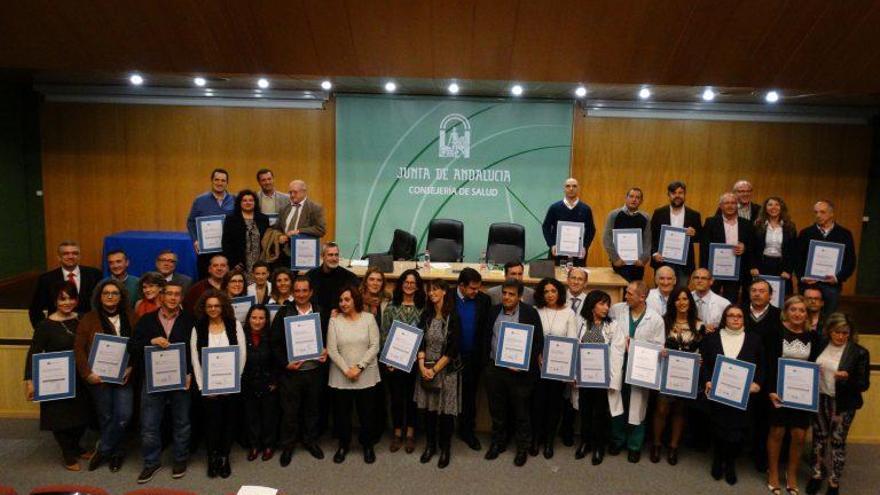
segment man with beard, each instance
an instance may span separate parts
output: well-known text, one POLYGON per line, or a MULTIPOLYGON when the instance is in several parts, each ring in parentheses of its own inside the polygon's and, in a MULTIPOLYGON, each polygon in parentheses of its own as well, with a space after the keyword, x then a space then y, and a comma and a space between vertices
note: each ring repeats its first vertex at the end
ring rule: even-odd
POLYGON ((700 213, 685 206, 686 192, 686 185, 680 181, 674 181, 667 186, 669 205, 656 208, 651 217, 651 236, 653 248, 651 265, 655 270, 661 266, 670 266, 675 272, 678 286, 685 287, 689 278, 695 267, 695 243, 699 241, 702 222, 700 213), (687 260, 685 265, 681 265, 667 262, 659 253, 661 225, 669 225, 675 227, 685 228, 689 246, 687 260))

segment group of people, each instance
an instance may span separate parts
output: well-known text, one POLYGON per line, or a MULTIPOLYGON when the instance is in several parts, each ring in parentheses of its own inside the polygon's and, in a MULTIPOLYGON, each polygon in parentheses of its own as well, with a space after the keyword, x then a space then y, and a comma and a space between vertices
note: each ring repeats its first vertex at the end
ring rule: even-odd
MULTIPOLYGON (((79 470, 83 458, 91 471, 105 463, 115 472, 123 465, 125 435, 138 406, 143 466, 138 482, 147 483, 161 467, 163 417, 169 410, 174 478, 184 477, 195 438, 204 436, 209 476, 231 476, 230 449, 237 440, 247 446, 249 460, 271 460, 279 449, 281 466, 290 465, 297 442, 317 460, 325 456, 317 441, 328 429, 339 442, 332 461, 344 462, 351 446, 353 409, 360 423, 358 439, 365 463, 375 462, 375 448, 391 418, 390 452, 415 452, 417 431, 423 430, 426 442, 419 461, 449 466, 453 432, 472 450, 483 449, 475 433, 478 383, 484 382, 491 419, 491 441, 484 458, 497 459, 513 440, 515 465, 522 466, 530 456, 553 457, 556 438, 573 447, 575 419, 580 418, 580 441, 574 454, 597 465, 626 448, 629 462, 639 462, 646 435, 651 433, 650 460, 676 465, 683 437, 713 444, 712 477, 736 484, 735 459, 749 445, 757 468, 768 472, 768 491, 781 494, 780 457, 786 434, 790 441, 784 489, 797 494, 797 466, 807 429, 813 427, 812 475, 806 492, 815 493, 826 478, 829 494, 837 491, 845 458, 845 436, 868 385, 868 352, 857 344, 856 330, 848 316, 832 311, 840 286, 855 266, 851 234, 833 222, 833 206, 827 200, 816 203, 816 224, 796 235, 781 198, 769 198, 761 208, 748 202, 752 186, 742 180, 719 201, 719 212, 701 225, 700 214, 684 206, 685 185, 677 181, 669 185, 670 206, 658 208, 650 218, 640 210, 642 191, 630 189, 625 206, 609 215, 603 238, 614 268, 629 281, 624 302, 613 304, 607 292, 587 291, 588 271, 575 266, 563 281, 545 278, 533 288, 523 286, 524 266, 519 261, 505 264, 505 282, 484 292, 480 271, 463 268, 454 287, 441 280, 424 280, 418 270, 403 271, 389 294, 384 273, 371 267, 361 279, 340 265, 339 247, 330 241, 322 246, 320 266, 302 274, 289 270, 289 238, 305 231, 321 238, 326 228, 321 206, 307 199, 305 183, 292 181, 289 198, 273 191, 271 170, 258 173, 260 192, 241 191, 233 201, 226 189, 229 174, 219 169, 212 173, 212 190, 194 201, 190 219, 231 209, 223 233, 223 253, 199 255, 205 277, 195 282, 174 270, 176 254, 165 250, 156 257, 156 270, 136 278, 127 273, 129 260, 122 250, 106 253, 110 276, 79 264, 79 246, 67 240, 57 248, 61 267, 41 275, 30 312, 35 331, 25 372, 27 393, 32 397, 30 355, 74 349, 78 379, 75 398, 41 403, 41 428, 53 431, 67 469, 79 470), (673 350, 701 353, 700 394, 697 400, 677 398, 625 383, 624 372, 632 340, 651 342, 673 350), (610 346, 610 386, 603 390, 540 377, 545 336, 563 336, 610 346), (651 246, 662 224, 687 227, 690 240, 735 244, 744 261, 740 283, 717 283, 703 261, 697 269, 692 248, 686 265, 666 264, 651 246), (771 305, 772 285, 754 275, 772 273, 788 278, 800 271, 803 240, 815 236, 849 244, 840 274, 827 280, 801 283, 801 294, 788 297, 781 311, 771 305), (784 408, 775 388, 776 359, 806 359, 821 364, 819 413, 784 408), (747 411, 706 400, 715 361, 721 355, 752 363, 757 367, 747 411), (185 343, 187 376, 185 389, 148 393, 144 381, 144 348, 185 343), (241 352, 241 394, 202 396, 201 349, 237 345, 241 352), (97 332, 127 337, 130 357, 123 384, 104 383, 89 367, 88 354, 97 332), (317 313, 326 347, 318 358, 288 362, 284 317, 317 313), (411 372, 380 364, 377 358, 395 321, 416 326, 425 334, 411 372), (506 321, 534 326, 528 371, 514 370, 495 364, 499 332, 506 321), (633 265, 623 264, 608 239, 613 228, 641 228, 645 257, 633 265), (246 294, 257 298, 245 316, 237 321, 230 300, 246 294), (97 424, 101 437, 94 450, 81 445, 87 426, 97 424), (655 266, 655 288, 649 291, 642 279, 648 262, 655 266)), ((579 200, 577 181, 567 180, 564 199, 550 208, 544 226, 549 245, 556 220, 593 222, 589 207, 579 200)), ((573 264, 582 265, 595 229, 586 228, 584 255, 573 264)))

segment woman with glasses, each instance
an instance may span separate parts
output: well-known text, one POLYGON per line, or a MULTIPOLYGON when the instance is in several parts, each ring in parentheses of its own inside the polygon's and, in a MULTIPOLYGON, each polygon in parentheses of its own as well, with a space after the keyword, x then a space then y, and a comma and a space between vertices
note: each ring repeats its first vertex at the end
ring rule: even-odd
POLYGON ((224 278, 222 286, 222 290, 225 290, 227 295, 230 299, 247 295, 246 275, 241 271, 236 269, 227 273, 227 274, 224 278))

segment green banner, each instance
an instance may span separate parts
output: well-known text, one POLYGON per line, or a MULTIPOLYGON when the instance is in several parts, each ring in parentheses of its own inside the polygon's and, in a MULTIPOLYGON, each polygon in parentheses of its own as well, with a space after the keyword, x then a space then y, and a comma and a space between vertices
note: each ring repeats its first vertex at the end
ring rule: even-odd
POLYGON ((413 234, 419 241, 419 252, 426 246, 428 225, 433 218, 449 218, 464 221, 465 261, 477 261, 486 246, 489 224, 496 222, 517 222, 526 228, 526 260, 545 256, 547 248, 541 233, 541 223, 548 206, 562 197, 562 183, 568 177, 571 148, 572 108, 570 102, 542 102, 431 97, 403 97, 339 95, 337 99, 337 150, 336 233, 344 257, 355 249, 355 258, 367 253, 388 251, 395 228, 400 228, 413 234))

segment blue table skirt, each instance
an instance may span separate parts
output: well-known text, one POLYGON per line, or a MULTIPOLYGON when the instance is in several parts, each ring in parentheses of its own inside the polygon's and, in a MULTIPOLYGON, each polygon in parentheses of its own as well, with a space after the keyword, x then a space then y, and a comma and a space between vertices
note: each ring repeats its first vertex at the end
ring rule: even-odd
POLYGON ((114 249, 123 249, 130 259, 129 274, 139 276, 148 271, 155 271, 155 261, 160 251, 167 249, 171 249, 177 254, 178 260, 176 271, 196 279, 197 271, 197 263, 192 241, 187 232, 143 231, 123 231, 105 237, 103 247, 103 261, 102 265, 105 276, 110 276, 105 254, 114 249))

